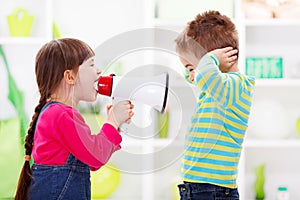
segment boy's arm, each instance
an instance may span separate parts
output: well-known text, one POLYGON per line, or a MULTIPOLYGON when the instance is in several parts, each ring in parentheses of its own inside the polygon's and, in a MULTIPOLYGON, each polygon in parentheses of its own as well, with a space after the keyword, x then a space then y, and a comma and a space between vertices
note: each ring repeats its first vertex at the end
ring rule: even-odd
MULTIPOLYGON (((207 53, 207 54, 203 56, 195 70, 195 79, 194 81, 196 86, 200 88, 201 90, 206 92, 210 94, 214 99, 222 105, 226 107, 232 105, 234 98, 238 97, 239 86, 236 79, 226 73, 222 73, 219 69, 220 62, 218 58, 211 53, 207 53)), ((221 62, 224 62, 225 56, 223 55, 217 55, 221 58, 221 62)))

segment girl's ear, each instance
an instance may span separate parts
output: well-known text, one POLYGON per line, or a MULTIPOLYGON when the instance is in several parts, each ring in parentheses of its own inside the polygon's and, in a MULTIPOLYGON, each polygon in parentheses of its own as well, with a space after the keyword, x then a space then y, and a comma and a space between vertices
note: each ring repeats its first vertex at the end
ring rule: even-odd
POLYGON ((76 75, 73 70, 65 70, 64 73, 64 80, 65 80, 67 84, 72 85, 76 84, 75 83, 76 75))

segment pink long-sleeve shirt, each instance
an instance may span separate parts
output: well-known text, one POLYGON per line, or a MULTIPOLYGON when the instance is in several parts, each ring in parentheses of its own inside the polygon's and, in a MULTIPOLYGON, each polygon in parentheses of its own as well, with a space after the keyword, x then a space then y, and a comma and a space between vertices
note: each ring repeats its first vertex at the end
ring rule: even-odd
POLYGON ((92 134, 90 129, 79 112, 71 107, 63 104, 58 103, 50 105, 42 112, 39 117, 35 132, 33 149, 32 154, 35 163, 47 165, 65 165, 69 154, 71 154, 84 163, 90 166, 91 170, 97 170, 107 162, 113 153, 121 148, 120 144, 122 140, 122 137, 112 125, 105 123, 99 133, 94 135, 92 134))

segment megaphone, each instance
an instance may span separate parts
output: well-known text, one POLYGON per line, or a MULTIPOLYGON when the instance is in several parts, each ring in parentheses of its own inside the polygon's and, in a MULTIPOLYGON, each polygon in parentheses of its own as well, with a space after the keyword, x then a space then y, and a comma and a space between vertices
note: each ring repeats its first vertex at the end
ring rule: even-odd
POLYGON ((140 77, 136 76, 116 76, 112 74, 108 76, 100 76, 98 80, 94 86, 99 94, 107 96, 112 97, 113 101, 113 105, 122 100, 129 100, 135 102, 141 103, 147 105, 163 114, 167 104, 169 88, 169 74, 166 72, 158 75, 150 76, 144 76, 140 77))
POLYGON ((168 97, 169 85, 169 73, 164 73, 155 76, 145 77, 126 77, 116 76, 112 74, 108 76, 100 76, 98 80, 94 86, 98 93, 102 95, 113 97, 113 103, 116 103, 122 100, 126 100, 135 101, 140 103, 145 104, 153 108, 162 113, 163 113, 166 107, 168 97))

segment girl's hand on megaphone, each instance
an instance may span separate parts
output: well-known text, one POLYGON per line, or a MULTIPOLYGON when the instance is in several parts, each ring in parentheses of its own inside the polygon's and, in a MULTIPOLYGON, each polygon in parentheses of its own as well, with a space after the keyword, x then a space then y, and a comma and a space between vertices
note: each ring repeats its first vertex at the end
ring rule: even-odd
POLYGON ((126 100, 122 101, 121 101, 114 105, 111 105, 107 106, 107 123, 109 123, 115 127, 118 131, 118 129, 123 123, 129 123, 131 122, 131 118, 134 114, 132 110, 133 110, 134 106, 130 101, 126 100))

